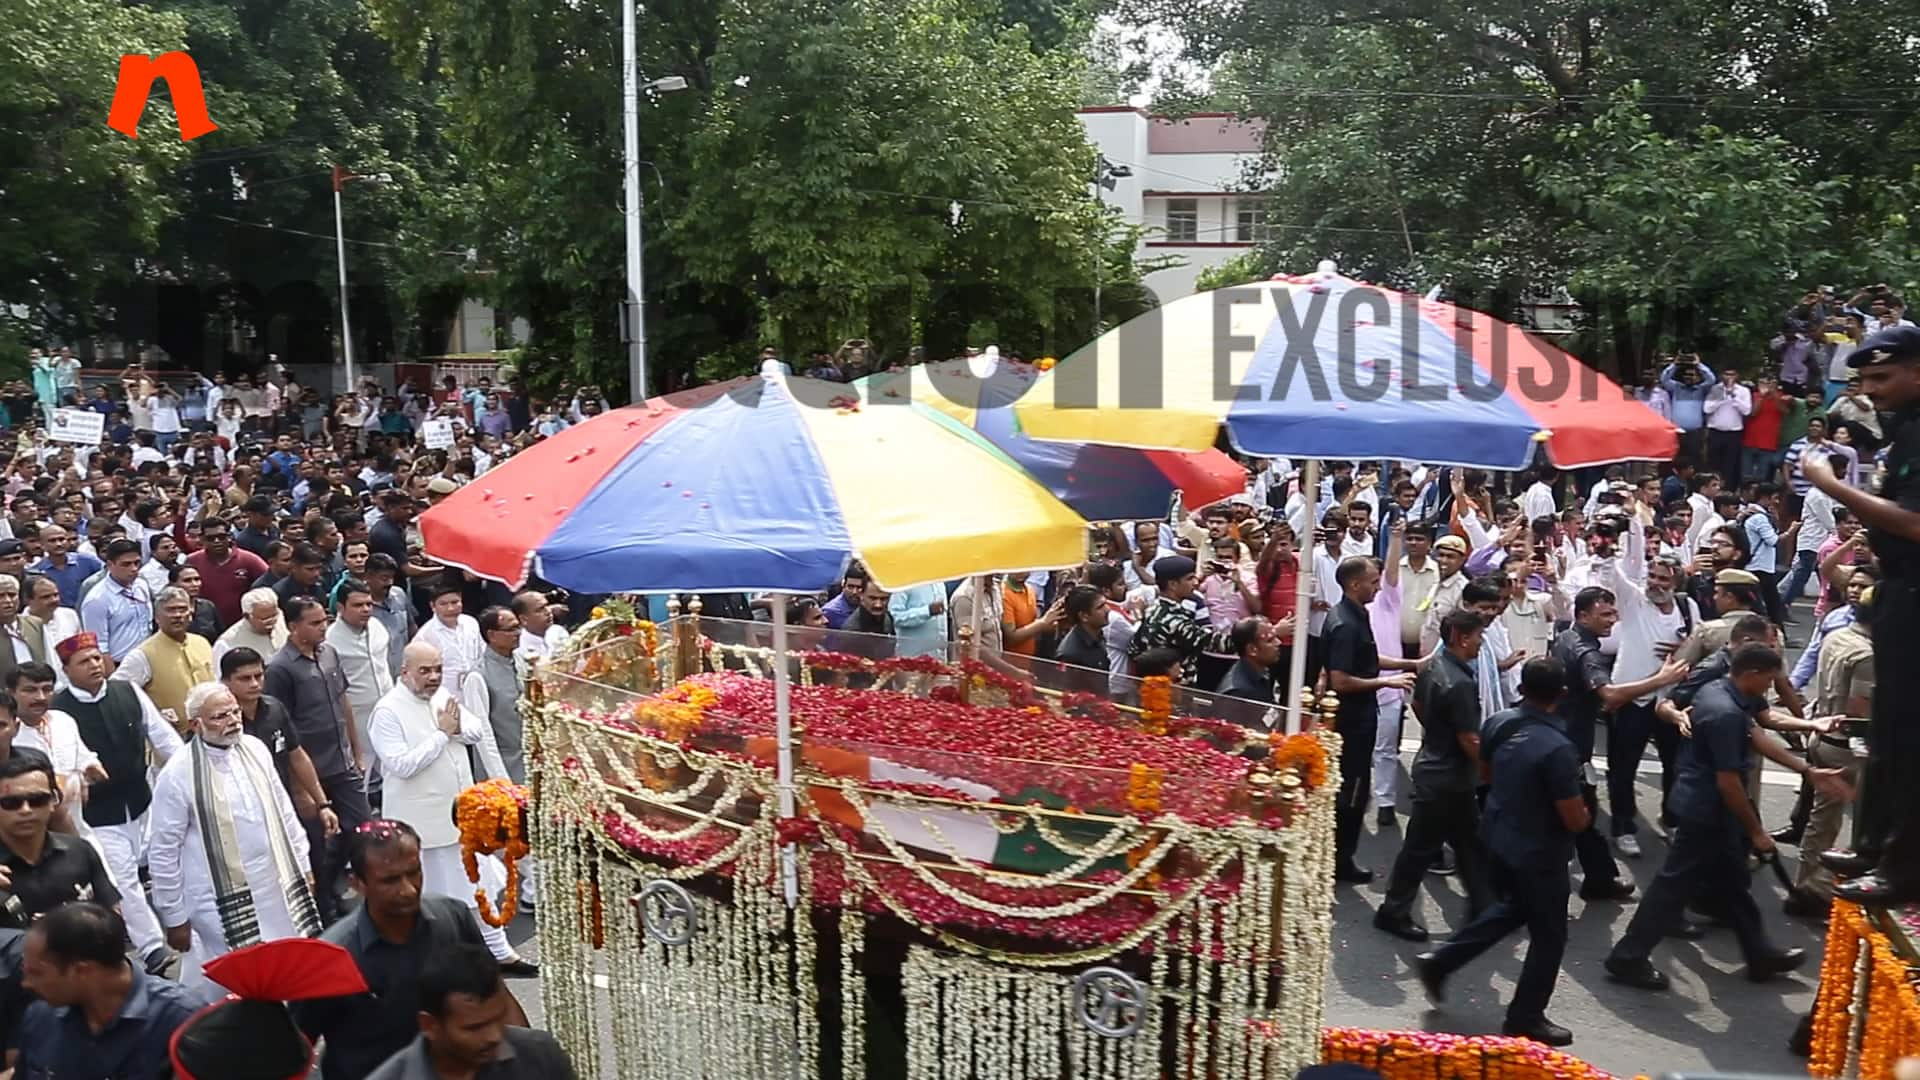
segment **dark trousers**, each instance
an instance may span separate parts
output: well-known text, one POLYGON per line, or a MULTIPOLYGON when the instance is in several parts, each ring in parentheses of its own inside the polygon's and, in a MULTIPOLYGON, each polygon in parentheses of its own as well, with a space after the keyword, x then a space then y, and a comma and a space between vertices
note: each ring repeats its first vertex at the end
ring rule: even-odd
POLYGON ((1354 859, 1358 839, 1370 802, 1373 755, 1378 723, 1377 716, 1370 715, 1356 722, 1344 716, 1335 721, 1342 743, 1339 763, 1341 780, 1337 796, 1335 829, 1336 861, 1343 866, 1354 859))
POLYGON ((1613 714, 1607 742, 1608 792, 1610 831, 1613 837, 1637 833, 1636 772, 1649 742, 1654 744, 1661 766, 1661 813, 1663 821, 1668 820, 1666 808, 1675 773, 1678 752, 1683 741, 1678 729, 1657 719, 1652 704, 1628 703, 1613 714))
POLYGON ((315 900, 323 923, 330 924, 342 914, 338 899, 340 881, 346 871, 345 848, 347 838, 362 824, 374 818, 363 789, 363 778, 356 769, 346 773, 320 779, 321 787, 339 821, 339 833, 330 841, 323 836, 317 821, 307 823, 312 867, 315 877, 315 900))
POLYGON ((1457 871, 1468 891, 1470 917, 1477 917, 1492 903, 1492 893, 1478 836, 1479 810, 1473 791, 1445 792, 1424 791, 1416 783, 1402 847, 1395 859, 1379 914, 1382 918, 1399 920, 1409 916, 1420 885, 1441 854, 1443 846, 1449 846, 1455 851, 1457 871))
POLYGON ((1743 432, 1707 429, 1706 434, 1706 458, 1711 470, 1719 473, 1728 487, 1737 489, 1742 472, 1743 454, 1743 432))
POLYGON ((1759 590, 1766 617, 1775 624, 1785 624, 1787 613, 1779 592, 1780 576, 1777 572, 1753 571, 1759 582, 1759 590))
POLYGON ((1920 665, 1913 661, 1920 641, 1920 584, 1911 579, 1920 568, 1903 568, 1901 572, 1891 572, 1876 590, 1873 641, 1877 678, 1868 733, 1869 755, 1864 769, 1861 795, 1856 810, 1855 849, 1879 859, 1881 872, 1904 891, 1920 888, 1920 784, 1914 781, 1920 774, 1920 665))
POLYGON ((1618 867, 1613 858, 1606 838, 1598 830, 1599 810, 1596 787, 1582 784, 1581 792, 1594 823, 1574 837, 1576 856, 1580 864, 1583 876, 1583 887, 1611 882, 1620 876, 1618 867))
POLYGON ((1752 875, 1747 863, 1748 845, 1729 815, 1708 823, 1682 819, 1674 830, 1668 856, 1637 907, 1627 929, 1611 952, 1612 959, 1630 962, 1645 961, 1666 933, 1682 923, 1687 904, 1697 898, 1707 901, 1709 909, 1732 925, 1744 957, 1749 964, 1776 951, 1765 935, 1760 913, 1750 891, 1752 875))
POLYGON ((1488 862, 1501 896, 1433 952, 1433 970, 1445 977, 1524 926, 1530 939, 1519 980, 1507 1013, 1508 1024, 1525 1025, 1542 1020, 1556 982, 1567 942, 1570 881, 1565 864, 1551 859, 1532 861, 1521 867, 1507 865, 1496 852, 1488 862))

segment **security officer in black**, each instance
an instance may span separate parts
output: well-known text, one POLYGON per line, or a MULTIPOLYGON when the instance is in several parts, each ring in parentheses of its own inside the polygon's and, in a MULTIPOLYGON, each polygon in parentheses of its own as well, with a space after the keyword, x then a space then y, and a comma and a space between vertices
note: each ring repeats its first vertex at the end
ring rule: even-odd
POLYGON ((1711 897, 1714 909, 1731 924, 1746 961, 1749 980, 1759 982, 1799 967, 1806 960, 1804 949, 1778 949, 1767 937, 1750 890, 1749 851, 1771 856, 1776 846, 1761 823, 1745 788, 1757 717, 1768 708, 1765 695, 1784 665, 1778 652, 1765 644, 1747 643, 1734 650, 1728 675, 1698 691, 1691 705, 1691 737, 1683 751, 1670 805, 1676 824, 1668 857, 1604 965, 1611 979, 1642 989, 1666 989, 1670 980, 1648 960, 1653 946, 1683 921, 1684 906, 1697 896, 1711 897))
MULTIPOLYGON (((1600 642, 1619 620, 1615 596, 1610 590, 1591 585, 1575 595, 1574 623, 1557 637, 1550 652, 1566 672, 1566 690, 1555 709, 1580 754, 1583 770, 1582 787, 1591 819, 1598 819, 1597 787, 1591 761, 1599 715, 1683 678, 1686 666, 1671 660, 1654 674, 1631 683, 1613 684, 1610 659, 1601 651, 1600 642)), ((1624 900, 1634 892, 1634 883, 1623 879, 1605 838, 1591 827, 1575 838, 1575 850, 1584 873, 1580 896, 1586 900, 1624 900)))
POLYGON ((1479 754, 1490 783, 1481 832, 1492 875, 1501 897, 1436 949, 1416 958, 1415 966, 1431 1000, 1438 1004, 1450 974, 1518 929, 1526 927, 1530 943, 1502 1031, 1559 1047, 1571 1043, 1573 1034, 1546 1018, 1545 1009, 1553 992, 1567 941, 1571 882, 1568 868, 1576 836, 1591 831, 1591 792, 1583 792, 1581 754, 1553 709, 1566 687, 1566 672, 1558 660, 1547 657, 1528 660, 1520 672, 1521 705, 1489 717, 1481 732, 1479 754))
POLYGON ((1429 932, 1412 918, 1411 909, 1421 882, 1447 845, 1455 851, 1457 872, 1467 886, 1470 918, 1480 915, 1493 901, 1483 864, 1479 836, 1479 812, 1474 790, 1479 782, 1480 702, 1473 664, 1480 652, 1486 621, 1480 613, 1462 608, 1449 613, 1440 621, 1441 650, 1417 675, 1413 692, 1414 711, 1422 726, 1422 744, 1409 770, 1413 788, 1412 806, 1403 843, 1388 880, 1386 894, 1373 920, 1376 927, 1408 941, 1426 941, 1429 932))
POLYGON ((1321 634, 1328 684, 1339 700, 1337 728, 1342 744, 1339 763, 1341 782, 1337 797, 1335 830, 1336 880, 1360 885, 1372 881, 1373 873, 1355 863, 1354 856, 1371 789, 1372 758, 1378 720, 1378 691, 1384 689, 1411 690, 1419 661, 1380 657, 1366 608, 1379 592, 1381 572, 1377 563, 1367 556, 1352 556, 1338 564, 1335 577, 1343 597, 1326 618, 1321 634), (1398 670, 1395 674, 1382 675, 1382 666, 1398 670))
POLYGON ((1820 856, 1836 873, 1855 876, 1836 889, 1836 896, 1859 903, 1892 904, 1920 901, 1920 784, 1912 781, 1920 772, 1920 665, 1913 661, 1920 652, 1920 421, 1920 328, 1905 325, 1873 333, 1848 359, 1861 374, 1862 387, 1880 411, 1893 414, 1884 476, 1877 495, 1840 481, 1826 456, 1809 455, 1800 465, 1807 480, 1850 510, 1865 527, 1884 576, 1875 593, 1874 655, 1877 677, 1867 741, 1869 750, 1856 817, 1854 851, 1820 856))

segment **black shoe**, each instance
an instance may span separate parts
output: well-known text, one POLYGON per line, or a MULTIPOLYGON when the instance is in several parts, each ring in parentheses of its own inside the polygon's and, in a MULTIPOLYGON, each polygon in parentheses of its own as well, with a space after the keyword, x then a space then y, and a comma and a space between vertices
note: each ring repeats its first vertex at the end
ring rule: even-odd
POLYGON ((1797 1057, 1806 1058, 1810 1057, 1813 1025, 1813 1013, 1809 1012, 1802 1016, 1787 1044, 1788 1052, 1797 1057))
POLYGON ((1370 883, 1374 880, 1374 874, 1371 870, 1364 868, 1349 860, 1336 866, 1335 881, 1343 883, 1362 885, 1370 883))
POLYGON ((1441 856, 1437 859, 1429 869, 1429 872, 1437 876, 1452 876, 1456 871, 1456 863, 1453 855, 1449 852, 1443 852, 1441 856))
POLYGON ((1382 806, 1377 809, 1376 816, 1376 824, 1378 828, 1385 829, 1397 827, 1397 814, 1395 808, 1391 806, 1382 806))
POLYGON ((499 963, 499 969, 502 975, 517 978, 529 978, 536 977, 539 973, 538 964, 517 956, 513 959, 499 963))
POLYGON ((1907 903, 1920 898, 1914 890, 1899 888, 1877 873, 1871 873, 1839 884, 1835 889, 1835 896, 1853 903, 1876 906, 1888 906, 1907 903))
POLYGON ((1436 954, 1430 952, 1417 955, 1413 962, 1414 969, 1424 989, 1428 1002, 1432 1005, 1439 1006, 1444 1000, 1444 986, 1446 975, 1438 969, 1436 954))
POLYGON ((1571 1044, 1574 1040, 1570 1031, 1543 1017, 1530 1023, 1517 1024, 1510 1021, 1504 1024, 1501 1031, 1504 1035, 1523 1038, 1554 1047, 1563 1047, 1571 1044))
POLYGON ((1757 983, 1765 982, 1777 975, 1793 971, 1804 965, 1808 955, 1804 949, 1795 947, 1757 958, 1748 964, 1746 974, 1749 981, 1757 983))
POLYGON ((1770 835, 1776 844, 1799 847, 1803 836, 1803 828, 1790 825, 1774 831, 1770 835))
POLYGON ((143 956, 143 969, 148 976, 161 977, 181 958, 181 954, 164 944, 160 944, 143 956))
POLYGON ((1851 850, 1830 850, 1819 853, 1818 859, 1825 868, 1843 877, 1860 877, 1873 871, 1877 863, 1876 859, 1851 850))
POLYGON ((1401 939, 1414 942, 1426 942, 1429 938, 1429 931, 1417 923, 1409 916, 1403 915, 1396 918, 1377 913, 1372 922, 1375 927, 1401 939))
POLYGON ((1624 901, 1633 896, 1636 888, 1633 882, 1617 878, 1612 880, 1584 882, 1578 894, 1583 900, 1594 901, 1624 901))
POLYGON ((1690 941, 1697 941, 1707 937, 1707 930, 1700 924, 1683 917, 1677 925, 1667 930, 1664 936, 1675 939, 1690 941))
POLYGON ((1656 991, 1669 989, 1670 979, 1646 960, 1632 961, 1621 961, 1609 956, 1602 965, 1611 980, 1639 989, 1656 991))
POLYGON ((1829 913, 1829 904, 1814 894, 1795 888, 1785 899, 1782 906, 1783 913, 1791 917, 1825 920, 1829 913))

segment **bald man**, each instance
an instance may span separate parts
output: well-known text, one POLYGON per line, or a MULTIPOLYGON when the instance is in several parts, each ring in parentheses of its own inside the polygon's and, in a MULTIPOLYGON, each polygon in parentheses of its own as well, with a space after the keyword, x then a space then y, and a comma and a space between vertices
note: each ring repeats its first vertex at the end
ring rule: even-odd
MULTIPOLYGON (((369 719, 370 742, 383 780, 383 815, 411 826, 419 833, 424 892, 462 900, 477 909, 474 884, 467 880, 461 857, 459 834, 453 820, 453 806, 458 794, 473 783, 474 771, 469 754, 480 749, 489 726, 443 687, 443 661, 439 647, 418 638, 404 649, 398 681, 374 706, 369 719)), ((482 933, 490 950, 508 974, 531 974, 534 968, 515 954, 503 931, 482 922, 482 933)), ((496 898, 505 885, 504 869, 495 857, 480 859, 481 886, 496 898)))

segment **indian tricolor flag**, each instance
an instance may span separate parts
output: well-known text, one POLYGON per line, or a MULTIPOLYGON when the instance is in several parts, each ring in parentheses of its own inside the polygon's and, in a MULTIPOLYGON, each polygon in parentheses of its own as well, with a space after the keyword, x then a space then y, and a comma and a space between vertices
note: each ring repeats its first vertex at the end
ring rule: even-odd
MULTIPOLYGON (((900 843, 935 855, 958 856, 1000 869, 1026 873, 1048 873, 1077 860, 1048 842, 1030 821, 1011 834, 998 829, 990 813, 921 802, 898 804, 881 791, 868 798, 865 816, 835 787, 810 785, 807 796, 812 806, 825 820, 861 831, 882 829, 900 843)), ((1042 789, 1028 788, 1009 799, 990 785, 906 765, 855 751, 805 742, 801 751, 806 765, 829 775, 860 781, 937 786, 982 800, 1018 804, 1037 802, 1058 810, 1067 805, 1064 799, 1042 789)), ((1095 843, 1106 828, 1055 818, 1050 830, 1080 845, 1095 843)), ((747 739, 747 752, 769 765, 777 760, 777 742, 768 736, 747 739)), ((1122 852, 1097 862, 1086 871, 1126 868, 1122 852)))

